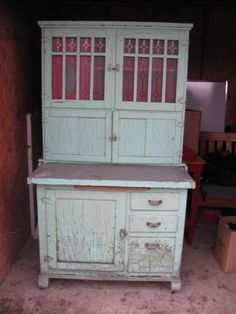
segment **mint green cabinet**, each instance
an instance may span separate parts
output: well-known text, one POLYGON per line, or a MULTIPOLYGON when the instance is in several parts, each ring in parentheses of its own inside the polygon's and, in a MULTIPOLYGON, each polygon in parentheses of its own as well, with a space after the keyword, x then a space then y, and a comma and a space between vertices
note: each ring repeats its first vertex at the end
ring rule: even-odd
POLYGON ((37 185, 37 195, 40 251, 40 272, 38 284, 41 288, 47 287, 50 278, 110 280, 170 281, 172 292, 181 288, 180 272, 187 190, 194 187, 194 183, 182 164, 182 153, 186 87, 189 31, 193 25, 188 24, 121 22, 87 22, 43 21, 38 23, 42 30, 42 111, 43 133, 43 162, 28 181, 37 185))

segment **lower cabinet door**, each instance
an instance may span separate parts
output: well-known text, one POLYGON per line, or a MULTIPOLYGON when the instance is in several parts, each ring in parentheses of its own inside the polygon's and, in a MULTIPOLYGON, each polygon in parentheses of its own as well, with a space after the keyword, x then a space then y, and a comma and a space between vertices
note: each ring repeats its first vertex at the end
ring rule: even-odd
POLYGON ((125 237, 122 236, 125 234, 126 200, 125 195, 120 192, 111 192, 67 190, 46 190, 47 208, 47 233, 49 264, 49 268, 63 269, 117 271, 122 271, 124 268, 124 257, 125 237))
POLYGON ((174 261, 175 242, 175 238, 167 237, 133 237, 133 236, 129 238, 128 259, 128 272, 149 273, 155 273, 172 272, 174 261))

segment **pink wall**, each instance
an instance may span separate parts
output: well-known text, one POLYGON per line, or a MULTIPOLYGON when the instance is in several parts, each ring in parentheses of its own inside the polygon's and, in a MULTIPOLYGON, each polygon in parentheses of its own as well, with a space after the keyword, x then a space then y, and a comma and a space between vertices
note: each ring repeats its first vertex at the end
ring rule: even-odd
POLYGON ((26 68, 27 52, 25 45, 24 35, 24 29, 18 21, 10 11, 0 5, 0 74, 0 173, 0 271, 0 282, 9 270, 11 265, 26 242, 30 235, 29 221, 28 194, 26 178, 27 178, 27 157, 26 134, 26 126, 25 122, 26 106, 29 100, 30 95, 27 91, 28 85, 24 75, 30 70, 26 68))

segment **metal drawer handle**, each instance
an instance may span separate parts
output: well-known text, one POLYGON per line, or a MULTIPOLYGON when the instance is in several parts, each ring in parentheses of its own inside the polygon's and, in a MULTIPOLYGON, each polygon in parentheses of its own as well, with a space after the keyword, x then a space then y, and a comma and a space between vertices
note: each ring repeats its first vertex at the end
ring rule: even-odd
POLYGON ((145 248, 149 250, 152 250, 160 248, 160 245, 157 243, 145 243, 145 248))
POLYGON ((162 204, 163 201, 161 200, 148 200, 149 205, 157 206, 162 204))
POLYGON ((158 228, 161 224, 161 222, 151 223, 153 222, 146 222, 146 226, 150 228, 158 228))

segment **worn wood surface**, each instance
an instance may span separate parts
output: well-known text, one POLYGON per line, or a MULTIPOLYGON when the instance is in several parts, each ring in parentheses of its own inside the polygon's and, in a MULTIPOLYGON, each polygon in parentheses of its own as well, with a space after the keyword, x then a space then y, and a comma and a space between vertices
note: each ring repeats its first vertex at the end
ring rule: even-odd
POLYGON ((162 166, 132 165, 102 164, 77 164, 49 163, 45 163, 35 170, 33 174, 29 179, 29 182, 37 184, 43 184, 70 185, 101 186, 136 187, 143 187, 147 188, 151 187, 184 188, 194 188, 194 182, 184 167, 167 166, 163 167, 162 166))

